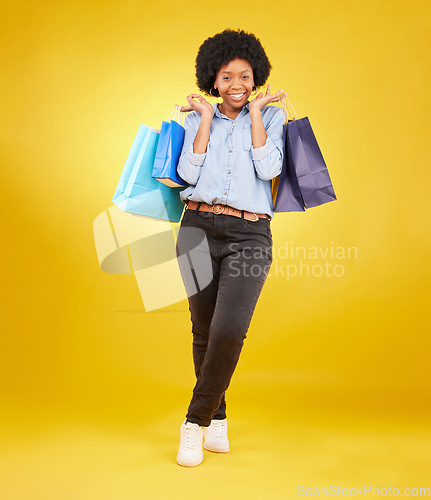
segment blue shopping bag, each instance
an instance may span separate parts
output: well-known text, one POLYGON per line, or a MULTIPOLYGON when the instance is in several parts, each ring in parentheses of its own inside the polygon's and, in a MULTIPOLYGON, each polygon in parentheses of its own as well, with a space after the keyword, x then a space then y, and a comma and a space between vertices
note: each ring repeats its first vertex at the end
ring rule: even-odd
POLYGON ((179 222, 185 205, 180 197, 181 188, 172 188, 162 184, 152 177, 152 173, 160 132, 145 125, 141 124, 136 135, 126 161, 112 201, 116 205, 126 212, 151 218, 175 222, 179 222))
POLYGON ((180 107, 177 107, 167 121, 163 121, 156 153, 152 174, 155 179, 168 186, 172 187, 189 186, 179 175, 177 171, 177 167, 183 145, 185 132, 184 127, 175 120, 183 121, 184 113, 180 113, 180 107))
POLYGON ((307 116, 298 120, 292 106, 294 119, 287 106, 286 102, 282 99, 282 104, 285 117, 284 134, 285 151, 282 170, 281 174, 273 181, 272 190, 274 206, 274 212, 304 211, 306 207, 310 208, 336 200, 334 189, 322 154, 307 116), (291 119, 287 119, 289 114, 291 119))

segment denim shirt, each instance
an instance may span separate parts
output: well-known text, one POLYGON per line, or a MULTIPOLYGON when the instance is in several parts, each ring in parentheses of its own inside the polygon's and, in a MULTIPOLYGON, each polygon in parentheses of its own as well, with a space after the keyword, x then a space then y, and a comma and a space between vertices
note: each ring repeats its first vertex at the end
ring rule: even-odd
POLYGON ((190 112, 185 119, 185 138, 178 166, 178 173, 190 186, 179 193, 182 200, 202 201, 211 204, 223 204, 242 210, 274 216, 271 189, 271 179, 281 173, 283 154, 283 112, 278 106, 266 106, 260 111, 267 135, 266 145, 255 149, 252 145, 252 130, 248 104, 242 108, 235 120, 228 118, 219 111, 217 104, 213 105, 214 114, 210 130, 210 138, 206 153, 202 154, 193 153, 193 143, 200 125, 201 115, 195 111, 190 112))

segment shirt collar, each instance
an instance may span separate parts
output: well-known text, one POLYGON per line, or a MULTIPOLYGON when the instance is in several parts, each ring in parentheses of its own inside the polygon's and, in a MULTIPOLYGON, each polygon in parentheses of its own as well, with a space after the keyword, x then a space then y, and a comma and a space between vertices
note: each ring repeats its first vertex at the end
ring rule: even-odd
MULTIPOLYGON (((218 107, 219 106, 217 105, 221 103, 217 103, 213 105, 213 111, 214 115, 222 119, 230 119, 224 115, 219 111, 218 107)), ((238 115, 236 119, 240 118, 249 112, 249 102, 247 102, 247 104, 243 107, 241 111, 238 115)))

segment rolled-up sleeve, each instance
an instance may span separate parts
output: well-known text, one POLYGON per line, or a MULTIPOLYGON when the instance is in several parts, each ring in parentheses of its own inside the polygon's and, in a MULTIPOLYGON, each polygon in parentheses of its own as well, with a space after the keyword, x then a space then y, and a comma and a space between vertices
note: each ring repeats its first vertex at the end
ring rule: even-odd
POLYGON ((283 145, 283 113, 280 108, 270 107, 275 110, 269 122, 269 124, 265 127, 267 135, 267 139, 265 145, 256 149, 252 147, 251 152, 254 166, 258 177, 263 180, 269 180, 275 177, 281 173, 284 150, 283 145))
POLYGON ((185 132, 184 142, 177 169, 178 173, 182 179, 191 185, 196 185, 201 173, 201 170, 206 158, 206 153, 202 154, 197 154, 193 152, 193 145, 200 123, 201 116, 196 112, 191 112, 186 116, 184 124, 185 132))

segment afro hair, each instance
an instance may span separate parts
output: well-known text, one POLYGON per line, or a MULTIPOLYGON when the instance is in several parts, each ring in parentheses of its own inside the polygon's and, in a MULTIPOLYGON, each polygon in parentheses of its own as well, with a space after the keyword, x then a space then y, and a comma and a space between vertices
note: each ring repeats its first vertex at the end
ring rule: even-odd
POLYGON ((219 96, 218 90, 213 88, 216 76, 220 68, 236 58, 247 60, 252 68, 253 72, 254 83, 257 88, 264 85, 269 75, 271 69, 271 65, 265 52, 259 40, 253 34, 240 30, 233 30, 227 29, 222 32, 215 35, 205 40, 199 49, 196 59, 196 73, 197 85, 200 90, 209 95, 217 97, 219 96))

